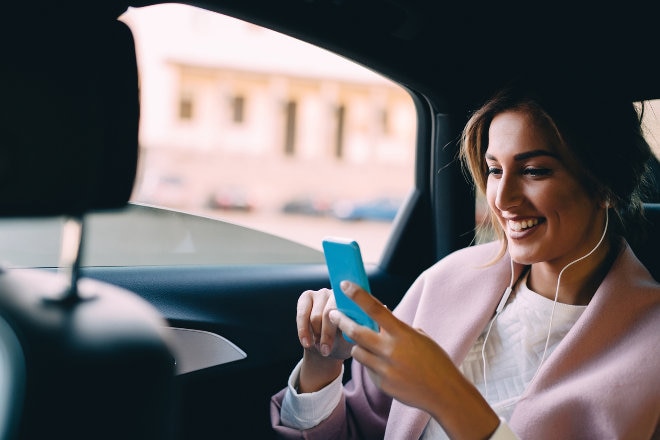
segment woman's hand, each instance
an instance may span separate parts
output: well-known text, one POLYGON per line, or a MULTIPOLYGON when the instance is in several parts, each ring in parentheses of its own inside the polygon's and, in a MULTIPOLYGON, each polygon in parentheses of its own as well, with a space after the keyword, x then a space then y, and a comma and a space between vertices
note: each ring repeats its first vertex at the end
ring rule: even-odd
POLYGON ((342 290, 379 324, 380 330, 376 332, 355 322, 337 310, 330 311, 329 318, 339 329, 357 344, 351 349, 353 357, 366 367, 374 383, 386 393, 403 403, 429 412, 443 427, 452 438, 487 438, 498 426, 500 420, 473 385, 469 383, 440 346, 421 330, 415 329, 398 319, 377 299, 353 283, 342 282, 342 290))
POLYGON ((299 392, 311 392, 316 391, 327 385, 340 374, 343 361, 351 356, 352 344, 346 341, 336 324, 329 319, 330 310, 337 310, 332 289, 322 289, 317 291, 306 291, 298 298, 296 319, 298 336, 301 344, 305 350, 303 360, 300 377, 299 392))

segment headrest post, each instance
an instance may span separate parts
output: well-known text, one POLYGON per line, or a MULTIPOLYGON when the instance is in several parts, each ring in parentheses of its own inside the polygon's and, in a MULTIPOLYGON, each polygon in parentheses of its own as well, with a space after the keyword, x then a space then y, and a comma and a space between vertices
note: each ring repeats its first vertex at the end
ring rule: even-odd
POLYGON ((84 226, 83 215, 69 217, 65 221, 62 230, 62 237, 59 266, 61 272, 69 273, 70 280, 70 284, 62 299, 62 302, 71 303, 76 302, 80 299, 77 287, 77 283, 79 278, 79 270, 81 261, 84 226))

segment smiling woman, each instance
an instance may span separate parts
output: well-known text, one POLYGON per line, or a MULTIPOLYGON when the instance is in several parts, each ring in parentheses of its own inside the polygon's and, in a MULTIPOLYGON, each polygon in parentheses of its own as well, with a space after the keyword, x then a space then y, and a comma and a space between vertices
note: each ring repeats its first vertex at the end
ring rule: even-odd
POLYGON ((574 110, 574 97, 521 81, 501 90, 472 116, 464 129, 461 153, 479 190, 485 193, 493 223, 501 241, 468 248, 449 255, 421 274, 393 313, 361 288, 349 283, 341 287, 379 326, 377 331, 359 325, 338 311, 331 290, 306 291, 300 297, 296 317, 303 358, 290 376, 288 386, 273 397, 273 426, 283 437, 296 438, 301 430, 321 437, 339 430, 341 438, 557 438, 650 438, 657 430, 658 358, 649 363, 647 357, 654 349, 660 314, 660 286, 632 252, 625 233, 642 226, 641 194, 652 150, 642 137, 640 118, 632 104, 618 99, 602 100, 592 114, 583 116, 574 110), (341 386, 343 360, 353 357, 351 383, 341 386), (601 383, 615 383, 628 393, 615 401, 601 383), (602 130, 593 131, 597 120, 602 130))

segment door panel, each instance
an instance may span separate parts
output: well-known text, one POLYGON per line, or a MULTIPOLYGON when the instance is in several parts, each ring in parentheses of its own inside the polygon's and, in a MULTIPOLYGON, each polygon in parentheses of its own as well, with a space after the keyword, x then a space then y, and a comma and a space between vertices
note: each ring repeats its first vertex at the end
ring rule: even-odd
MULTIPOLYGON (((178 405, 179 437, 183 439, 218 438, 233 435, 249 438, 269 438, 271 431, 268 413, 270 396, 285 386, 289 373, 303 354, 297 339, 295 321, 295 309, 298 296, 306 289, 316 289, 329 286, 327 270, 323 264, 306 265, 211 267, 132 267, 84 268, 83 275, 121 286, 135 292, 156 307, 173 327, 208 331, 226 338, 247 354, 245 359, 177 376, 180 398, 178 405)), ((396 304, 411 282, 410 278, 390 276, 371 264, 367 269, 373 291, 384 304, 396 304)))

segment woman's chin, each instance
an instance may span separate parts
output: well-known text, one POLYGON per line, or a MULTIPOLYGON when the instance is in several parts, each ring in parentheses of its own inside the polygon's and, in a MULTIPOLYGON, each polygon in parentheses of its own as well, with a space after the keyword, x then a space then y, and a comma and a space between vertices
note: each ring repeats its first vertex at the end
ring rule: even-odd
POLYGON ((518 246, 513 246, 509 243, 508 249, 511 259, 516 263, 524 265, 530 265, 539 261, 538 257, 532 252, 530 250, 522 249, 518 246))

